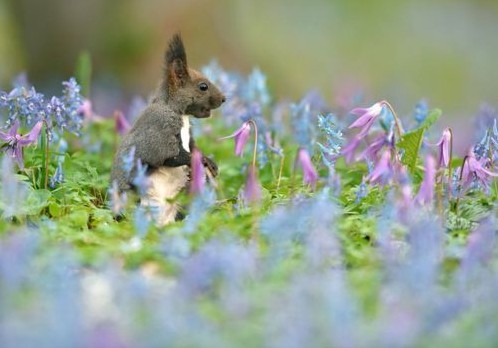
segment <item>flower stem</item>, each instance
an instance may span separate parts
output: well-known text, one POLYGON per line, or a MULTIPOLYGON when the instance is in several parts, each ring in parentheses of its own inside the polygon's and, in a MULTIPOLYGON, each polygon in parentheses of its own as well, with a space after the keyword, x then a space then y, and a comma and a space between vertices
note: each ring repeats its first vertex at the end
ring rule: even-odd
POLYGON ((48 189, 49 166, 49 147, 50 143, 49 136, 48 128, 46 123, 44 120, 45 130, 45 134, 44 139, 41 140, 44 141, 44 189, 48 189))
POLYGON ((252 164, 255 168, 256 166, 257 151, 258 139, 258 133, 257 126, 256 122, 252 119, 251 118, 248 122, 252 124, 254 129, 255 136, 254 137, 254 142, 253 157, 252 164))
POLYGON ((393 115, 397 132, 398 134, 398 139, 399 137, 400 139, 404 132, 403 128, 402 128, 400 120, 391 104, 387 101, 383 100, 385 101, 380 102, 385 105, 389 108, 393 115))
POLYGON ((448 200, 451 200, 452 196, 452 191, 451 193, 452 187, 452 170, 453 170, 452 166, 453 146, 453 135, 452 130, 453 129, 449 128, 448 129, 450 133, 450 151, 449 155, 448 172, 448 200))
POLYGON ((458 182, 459 187, 458 194, 455 204, 455 214, 459 213, 458 212, 458 208, 460 199, 460 191, 462 184, 462 180, 464 167, 469 157, 468 155, 464 157, 460 171, 459 180, 459 184, 458 182))
POLYGON ((279 189, 281 181, 283 171, 285 156, 282 154, 280 162, 280 166, 279 173, 277 181, 277 190, 279 189))

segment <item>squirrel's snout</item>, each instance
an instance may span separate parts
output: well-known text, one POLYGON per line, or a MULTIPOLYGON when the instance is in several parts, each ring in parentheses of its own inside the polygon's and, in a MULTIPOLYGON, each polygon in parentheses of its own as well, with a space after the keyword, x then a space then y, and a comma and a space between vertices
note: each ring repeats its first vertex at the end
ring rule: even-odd
POLYGON ((225 103, 226 99, 226 98, 223 94, 221 98, 221 103, 225 103))

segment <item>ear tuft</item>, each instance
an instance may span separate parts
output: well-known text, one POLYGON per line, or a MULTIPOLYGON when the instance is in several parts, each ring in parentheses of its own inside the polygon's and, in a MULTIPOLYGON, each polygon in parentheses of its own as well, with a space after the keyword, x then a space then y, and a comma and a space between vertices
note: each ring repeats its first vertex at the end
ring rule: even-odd
POLYGON ((166 75, 168 87, 175 89, 185 85, 189 78, 186 55, 185 49, 180 35, 177 32, 170 41, 165 55, 166 71, 166 75))
POLYGON ((185 49, 180 35, 181 34, 177 33, 172 38, 169 43, 168 48, 166 52, 165 58, 167 66, 171 64, 176 60, 180 60, 187 67, 187 61, 185 49))

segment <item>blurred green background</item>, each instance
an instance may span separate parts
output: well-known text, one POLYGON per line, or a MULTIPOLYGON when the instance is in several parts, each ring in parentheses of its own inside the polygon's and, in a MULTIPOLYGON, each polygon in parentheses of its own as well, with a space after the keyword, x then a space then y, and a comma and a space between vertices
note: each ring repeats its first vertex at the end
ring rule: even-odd
POLYGON ((498 105, 498 1, 492 0, 409 0, 405 1, 315 0, 304 1, 292 0, 168 0, 0 0, 0 84, 3 89, 9 88, 12 77, 25 70, 31 82, 45 91, 60 87, 60 81, 73 74, 76 59, 82 50, 88 50, 92 58, 95 83, 102 87, 93 89, 93 97, 103 113, 111 111, 99 94, 113 95, 118 100, 125 101, 135 94, 147 95, 156 85, 161 75, 163 50, 172 34, 181 30, 187 48, 190 65, 200 67, 215 57, 223 67, 245 73, 258 65, 267 75, 271 89, 277 99, 284 97, 296 99, 312 88, 318 88, 327 101, 334 103, 343 94, 356 89, 364 89, 367 101, 386 97, 405 114, 410 113, 414 104, 425 96, 432 107, 442 107, 446 116, 463 120, 475 114, 482 102, 498 105))

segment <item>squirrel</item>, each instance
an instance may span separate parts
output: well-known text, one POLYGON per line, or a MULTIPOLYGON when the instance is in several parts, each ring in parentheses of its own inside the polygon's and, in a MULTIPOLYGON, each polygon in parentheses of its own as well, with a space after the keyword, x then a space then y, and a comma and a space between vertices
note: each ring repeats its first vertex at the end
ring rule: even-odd
MULTIPOLYGON (((124 157, 134 152, 134 165, 139 158, 141 163, 147 166, 148 187, 146 192, 140 199, 140 205, 157 209, 156 225, 162 226, 181 218, 179 207, 170 201, 186 187, 190 179, 191 152, 197 147, 191 133, 189 117, 204 118, 210 117, 211 110, 218 108, 225 102, 225 97, 215 85, 199 72, 188 67, 186 53, 180 34, 175 34, 170 41, 165 53, 165 64, 162 82, 145 109, 137 119, 129 132, 123 138, 116 152, 111 172, 111 183, 116 182, 120 192, 136 189, 132 183, 136 168, 126 172, 123 161, 124 157)), ((203 155, 202 160, 203 165, 212 176, 216 176, 219 169, 213 160, 203 155)))

